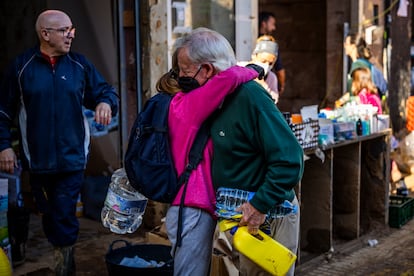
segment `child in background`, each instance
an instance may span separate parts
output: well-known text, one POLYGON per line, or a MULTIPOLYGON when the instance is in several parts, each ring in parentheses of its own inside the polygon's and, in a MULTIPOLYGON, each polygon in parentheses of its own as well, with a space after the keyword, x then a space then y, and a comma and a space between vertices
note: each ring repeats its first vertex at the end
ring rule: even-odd
POLYGON ((378 108, 377 114, 382 114, 381 101, 376 88, 371 78, 371 73, 369 69, 365 67, 360 67, 355 69, 352 73, 352 77, 351 94, 358 97, 360 104, 370 104, 378 108))

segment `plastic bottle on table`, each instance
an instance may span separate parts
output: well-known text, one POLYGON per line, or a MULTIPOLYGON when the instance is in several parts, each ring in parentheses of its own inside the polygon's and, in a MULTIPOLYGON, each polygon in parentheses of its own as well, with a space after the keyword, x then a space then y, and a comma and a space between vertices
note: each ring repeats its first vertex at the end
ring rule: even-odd
POLYGON ((145 211, 147 203, 147 198, 135 190, 130 184, 124 169, 120 168, 113 173, 111 179, 106 198, 101 213, 101 219, 103 226, 108 228, 113 232, 119 234, 132 233, 136 231, 141 224, 142 220, 142 216, 145 211))
POLYGON ((358 136, 361 136, 363 133, 363 128, 361 119, 359 118, 356 123, 356 131, 358 136))

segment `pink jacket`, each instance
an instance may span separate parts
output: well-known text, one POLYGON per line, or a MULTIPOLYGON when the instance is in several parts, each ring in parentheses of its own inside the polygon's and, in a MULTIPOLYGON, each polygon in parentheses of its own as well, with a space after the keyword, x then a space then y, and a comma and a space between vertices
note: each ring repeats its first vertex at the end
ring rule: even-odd
MULTIPOLYGON (((177 173, 178 176, 183 172, 188 161, 188 155, 193 142, 198 131, 202 124, 220 105, 223 101, 226 95, 231 93, 241 84, 257 77, 257 73, 253 70, 238 66, 234 66, 217 74, 203 86, 188 93, 179 92, 173 98, 170 105, 168 121, 171 150, 177 173)), ((213 153, 213 146, 210 138, 203 153, 203 159, 197 167, 191 174, 188 183, 185 199, 185 206, 204 209, 214 217, 216 199, 212 182, 211 169, 211 160, 213 153)), ((182 187, 171 205, 180 205, 182 187)))

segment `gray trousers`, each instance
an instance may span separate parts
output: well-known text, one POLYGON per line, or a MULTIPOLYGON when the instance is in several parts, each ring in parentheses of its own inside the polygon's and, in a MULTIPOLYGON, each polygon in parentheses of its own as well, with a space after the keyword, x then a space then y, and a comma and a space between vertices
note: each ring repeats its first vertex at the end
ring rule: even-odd
MULTIPOLYGON (((175 255, 173 255, 174 261, 174 275, 180 276, 191 275, 203 276, 209 274, 210 265, 212 253, 212 248, 213 236, 216 224, 216 222, 209 213, 197 208, 184 207, 183 212, 183 219, 182 242, 181 246, 176 249, 175 255)), ((176 240, 179 206, 171 206, 168 211, 166 217, 166 225, 168 237, 172 244, 173 250, 176 244, 176 240)))

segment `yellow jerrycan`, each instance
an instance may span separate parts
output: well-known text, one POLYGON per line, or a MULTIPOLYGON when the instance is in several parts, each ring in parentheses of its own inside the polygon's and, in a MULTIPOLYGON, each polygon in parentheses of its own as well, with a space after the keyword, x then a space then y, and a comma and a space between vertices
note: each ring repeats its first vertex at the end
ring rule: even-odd
POLYGON ((5 276, 11 276, 12 274, 12 272, 11 265, 7 256, 2 248, 0 246, 0 275, 5 276))
POLYGON ((233 237, 233 244, 236 249, 269 273, 273 275, 285 275, 296 260, 297 256, 287 248, 267 235, 263 231, 259 230, 257 235, 253 235, 248 232, 246 226, 238 228, 233 237))

